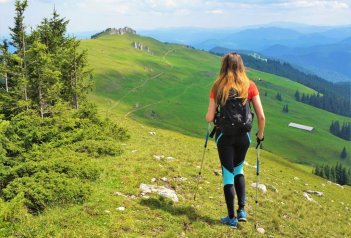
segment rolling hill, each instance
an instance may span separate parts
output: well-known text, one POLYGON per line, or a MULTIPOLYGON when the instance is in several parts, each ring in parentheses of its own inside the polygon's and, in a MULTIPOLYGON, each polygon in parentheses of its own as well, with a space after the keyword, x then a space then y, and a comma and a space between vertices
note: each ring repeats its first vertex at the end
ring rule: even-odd
MULTIPOLYGON (((206 127, 204 120, 204 115, 207 109, 209 90, 216 76, 220 62, 220 58, 205 52, 195 50, 182 45, 161 43, 151 38, 134 35, 124 35, 122 36, 106 36, 92 40, 86 40, 82 42, 82 48, 89 50, 89 60, 94 70, 96 85, 94 98, 101 103, 109 105, 106 114, 114 112, 152 126, 177 131, 187 135, 202 136, 206 127), (150 52, 133 48, 134 42, 138 42, 149 48, 150 52)), ((267 119, 266 140, 265 149, 295 162, 312 165, 317 164, 329 163, 335 165, 338 161, 350 167, 350 158, 340 161, 339 156, 343 147, 349 148, 351 143, 329 134, 329 126, 333 120, 349 121, 349 118, 333 114, 295 101, 294 94, 297 89, 302 93, 310 93, 314 91, 300 84, 278 76, 249 69, 248 75, 259 87, 267 119), (290 121, 315 127, 315 132, 309 133, 286 127, 290 121), (275 97, 278 91, 282 94, 283 100, 278 102, 275 97), (283 113, 282 109, 285 104, 289 104, 289 113, 283 113)))
MULTIPOLYGON (((286 159, 306 163, 336 163, 339 145, 351 145, 328 133, 330 119, 347 120, 343 117, 334 115, 294 101, 293 94, 296 89, 308 93, 314 91, 288 79, 249 69, 249 76, 259 85, 267 118, 266 141, 260 155, 261 163, 260 183, 264 183, 268 189, 266 193, 258 192, 258 207, 255 211, 255 190, 251 185, 256 179, 254 163, 256 158, 255 148, 250 148, 246 159, 245 172, 247 188, 247 202, 248 222, 240 225, 236 231, 221 224, 218 219, 225 214, 225 209, 217 150, 214 142, 210 141, 206 151, 202 175, 196 202, 193 198, 203 147, 205 130, 204 115, 207 108, 209 90, 218 70, 220 57, 179 45, 161 43, 153 39, 134 35, 118 36, 107 36, 82 42, 82 49, 88 49, 90 66, 94 69, 95 88, 89 98, 98 105, 99 116, 114 121, 127 130, 131 137, 121 145, 124 152, 121 156, 107 156, 96 158, 86 158, 84 162, 101 172, 97 179, 89 182, 91 186, 90 196, 82 204, 78 203, 46 207, 45 211, 35 215, 23 212, 23 208, 15 205, 21 201, 6 204, 0 199, 0 237, 283 237, 351 237, 351 223, 351 187, 338 185, 313 175, 309 166, 293 163, 286 159), (178 203, 154 194, 141 194, 139 187, 142 182, 174 189, 179 199, 178 203), (302 122, 317 127, 313 134, 287 128, 288 121, 302 122), (306 189, 322 192, 323 196, 311 195, 313 202, 304 198, 306 189), (289 102, 290 114, 284 114, 280 111, 289 102), (254 227, 256 221, 266 234, 259 234, 254 227), (283 96, 283 102, 276 101, 275 96, 278 90, 283 96), (135 48, 135 43, 144 47, 135 48), (336 157, 328 158, 333 152, 336 157), (18 213, 8 213, 12 209, 18 213), (253 217, 257 211, 257 220, 253 217)), ((347 165, 349 159, 342 162, 347 165)))

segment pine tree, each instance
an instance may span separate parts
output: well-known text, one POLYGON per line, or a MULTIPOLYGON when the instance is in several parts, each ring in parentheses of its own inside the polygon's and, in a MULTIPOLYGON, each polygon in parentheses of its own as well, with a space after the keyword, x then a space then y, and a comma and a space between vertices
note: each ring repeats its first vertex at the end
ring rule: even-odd
POLYGON ((19 103, 19 107, 25 106, 28 111, 29 105, 29 101, 27 89, 28 85, 27 72, 26 50, 26 46, 27 36, 25 31, 24 18, 24 12, 28 5, 27 0, 19 1, 21 0, 16 0, 15 5, 15 13, 16 11, 15 20, 15 26, 12 28, 10 28, 11 33, 10 33, 12 41, 11 43, 16 49, 16 53, 17 57, 15 58, 19 65, 19 67, 14 67, 14 76, 15 80, 17 80, 16 84, 17 88, 16 89, 19 99, 18 98, 19 103), (20 96, 23 93, 22 101, 20 96))
POLYGON ((300 94, 298 90, 296 90, 295 95, 294 95, 296 100, 299 101, 300 101, 300 94))
POLYGON ((276 96, 276 98, 278 101, 282 101, 282 97, 280 93, 278 92, 276 96))
POLYGON ((80 42, 73 38, 72 38, 67 42, 66 61, 64 66, 63 66, 65 70, 64 75, 64 92, 63 96, 64 100, 70 102, 74 108, 78 109, 80 104, 86 100, 86 95, 89 90, 92 86, 92 81, 87 79, 91 77, 91 70, 87 69, 87 51, 79 51, 78 49, 80 42))
POLYGON ((42 44, 37 36, 37 33, 33 33, 35 38, 29 51, 28 52, 28 59, 31 61, 29 73, 30 72, 29 82, 30 86, 30 94, 32 99, 33 107, 38 109, 42 118, 43 118, 45 114, 50 113, 50 107, 54 105, 59 99, 61 89, 60 74, 53 63, 52 56, 48 51, 46 45, 42 44))
POLYGON ((347 158, 347 152, 345 147, 344 147, 341 152, 340 154, 340 158, 344 159, 347 158))
POLYGON ((336 181, 335 176, 336 178, 335 173, 335 167, 334 166, 330 166, 330 174, 329 172, 330 176, 329 180, 333 182, 335 182, 336 181))

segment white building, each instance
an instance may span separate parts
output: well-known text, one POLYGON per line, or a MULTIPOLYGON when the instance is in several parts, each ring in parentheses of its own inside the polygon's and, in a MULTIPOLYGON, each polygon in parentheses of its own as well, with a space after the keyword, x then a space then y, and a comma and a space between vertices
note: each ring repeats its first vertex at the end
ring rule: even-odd
POLYGON ((291 127, 304 130, 311 132, 314 131, 314 127, 312 127, 308 126, 295 123, 290 122, 288 126, 291 127))

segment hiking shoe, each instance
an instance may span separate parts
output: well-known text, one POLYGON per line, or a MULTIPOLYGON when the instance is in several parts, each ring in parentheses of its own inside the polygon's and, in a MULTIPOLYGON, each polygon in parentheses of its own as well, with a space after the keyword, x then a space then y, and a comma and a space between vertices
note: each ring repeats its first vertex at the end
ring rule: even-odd
POLYGON ((230 228, 236 229, 238 224, 238 221, 236 217, 232 218, 231 219, 228 215, 227 217, 224 217, 220 219, 221 222, 229 226, 230 226, 230 228))
POLYGON ((245 211, 242 209, 241 209, 237 211, 237 218, 239 222, 245 222, 247 221, 246 216, 247 216, 245 211))

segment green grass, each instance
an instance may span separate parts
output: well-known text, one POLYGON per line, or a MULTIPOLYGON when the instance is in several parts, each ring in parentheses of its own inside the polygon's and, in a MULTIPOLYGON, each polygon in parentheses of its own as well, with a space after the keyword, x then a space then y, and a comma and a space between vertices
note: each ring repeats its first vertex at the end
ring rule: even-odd
MULTIPOLYGON (((199 137, 203 136, 207 127, 204 118, 207 108, 209 91, 220 67, 220 58, 207 53, 187 48, 181 45, 169 44, 163 44, 153 39, 139 36, 123 35, 125 36, 106 36, 92 40, 86 40, 82 42, 82 48, 89 50, 89 62, 94 69, 96 85, 94 99, 108 106, 107 114, 114 112, 124 116, 132 118, 142 123, 156 127, 180 132, 184 134, 199 137), (151 48, 151 53, 135 49, 131 46, 135 40, 151 48)), ((351 167, 351 143, 329 133, 329 127, 332 120, 351 121, 349 118, 330 113, 296 101, 293 96, 297 89, 302 93, 314 93, 314 90, 282 77, 249 69, 248 75, 259 87, 267 121, 265 136, 266 140, 265 149, 290 160, 299 163, 311 165, 328 163, 334 165, 339 161, 347 166, 351 167), (304 124, 315 127, 315 131, 311 133, 287 127, 289 122, 304 124), (344 160, 338 158, 343 147, 346 147, 349 154, 348 158, 344 160), (289 104, 289 113, 285 114, 281 110, 285 104, 289 104), (277 92, 281 93, 283 98, 281 102, 275 99, 277 92), (269 96, 264 96, 265 91, 269 96)), ((253 132, 257 130, 255 126, 253 132)))
POLYGON ((313 90, 284 78, 250 69, 248 75, 258 84, 267 118, 266 139, 260 155, 261 163, 260 183, 274 186, 279 192, 268 190, 266 194, 259 192, 257 214, 257 223, 267 231, 264 235, 259 235, 254 228, 255 189, 250 186, 256 179, 255 170, 256 151, 252 146, 247 153, 245 170, 248 220, 235 231, 221 224, 218 219, 226 214, 221 175, 216 177, 214 170, 221 170, 215 143, 210 141, 207 148, 197 200, 193 199, 202 152, 206 127, 204 117, 207 107, 209 90, 218 70, 220 59, 215 56, 178 45, 162 44, 149 38, 125 35, 117 37, 109 36, 83 42, 82 48, 89 49, 89 61, 95 72, 96 88, 89 98, 97 104, 101 118, 108 117, 130 131, 131 139, 122 145, 125 152, 120 156, 89 160, 93 166, 102 171, 99 180, 91 182, 92 190, 87 202, 81 204, 50 207, 39 215, 19 214, 14 221, 0 223, 0 237, 270 237, 351 237, 351 186, 340 187, 312 174, 311 169, 307 164, 339 161, 338 154, 343 146, 349 147, 350 143, 333 136, 328 131, 331 120, 343 121, 348 119, 294 101, 295 89, 310 94, 313 90), (152 194, 147 198, 141 196, 139 189, 140 183, 163 185, 175 190, 179 198, 179 203, 173 203, 169 200, 152 194), (288 128, 287 124, 292 121, 316 127, 316 132, 310 133, 288 128), (308 202, 303 196, 303 191, 309 189, 324 192, 324 197, 311 196, 316 202, 308 202), (133 41, 139 41, 151 48, 152 54, 133 49, 131 45, 133 41), (173 156, 175 161, 156 160, 153 155, 173 156), (288 102, 290 113, 282 114, 282 106, 288 102), (283 95, 283 102, 276 101, 275 96, 278 91, 283 95), (135 198, 113 195, 116 191, 135 198), (116 210, 121 206, 126 207, 125 211, 116 210), (161 182, 161 177, 166 177, 169 181, 161 182), (186 181, 177 180, 181 175, 186 181), (151 182, 152 177, 157 179, 156 183, 151 182), (157 135, 149 135, 152 130, 157 135), (300 162, 294 164, 288 160, 300 162))
MULTIPOLYGON (((351 187, 341 188, 314 175, 297 165, 266 151, 261 151, 261 173, 259 177, 260 183, 273 185, 278 189, 278 193, 268 190, 266 194, 259 193, 257 215, 258 225, 266 230, 266 234, 260 236, 254 229, 254 219, 255 189, 249 185, 256 180, 254 164, 256 159, 255 149, 251 148, 248 153, 246 161, 252 166, 245 166, 245 173, 247 189, 247 201, 248 223, 240 223, 239 230, 233 230, 221 224, 218 219, 226 213, 221 177, 214 174, 214 170, 219 170, 220 166, 215 143, 211 140, 206 151, 200 187, 196 201, 192 201, 203 148, 204 140, 184 135, 177 132, 150 127, 136 122, 115 113, 110 113, 109 117, 128 129, 132 139, 124 144, 125 153, 119 157, 111 157, 91 161, 95 166, 103 171, 98 181, 92 183, 93 187, 89 200, 83 204, 49 208, 42 215, 25 217, 20 223, 14 224, 10 231, 0 230, 1 234, 11 234, 15 237, 267 237, 271 234, 275 237, 349 237, 351 233, 351 221, 350 216, 351 210, 351 187), (148 199, 141 197, 139 187, 140 183, 163 185, 176 190, 180 201, 175 203, 154 194, 148 199), (303 192, 306 188, 325 192, 323 197, 312 196, 316 202, 309 202, 303 198, 303 192), (173 156, 175 161, 157 161, 152 155, 173 156), (129 195, 136 195, 135 199, 112 195, 117 191, 129 195), (152 184, 151 178, 168 178, 167 182, 158 181, 152 184), (186 177, 187 181, 177 181, 178 176, 186 177), (115 209, 124 205, 125 211, 115 209), (150 131, 156 132, 155 136, 149 135, 150 131), (298 176, 299 180, 293 178, 298 176)), ((101 117, 105 116, 104 110, 106 106, 100 105, 101 117)))

